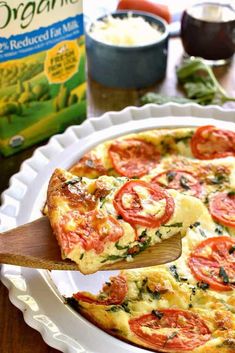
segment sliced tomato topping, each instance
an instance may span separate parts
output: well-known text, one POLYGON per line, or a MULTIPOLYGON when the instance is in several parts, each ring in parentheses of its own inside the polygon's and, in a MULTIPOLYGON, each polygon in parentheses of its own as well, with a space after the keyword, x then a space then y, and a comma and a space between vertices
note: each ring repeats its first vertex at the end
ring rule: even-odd
POLYGON ((140 225, 152 228, 159 227, 169 221, 174 211, 174 202, 172 197, 163 189, 156 185, 151 185, 145 181, 137 180, 132 180, 124 184, 119 190, 115 196, 113 204, 117 212, 128 222, 134 225, 140 225))
POLYGON ((191 350, 204 344, 209 340, 211 335, 209 330, 202 318, 198 315, 189 311, 185 311, 176 309, 163 309, 161 310, 156 310, 151 313, 129 320, 129 324, 132 331, 142 342, 151 346, 152 348, 162 352, 178 352, 191 350))
POLYGON ((112 162, 114 168, 119 175, 125 176, 131 178, 136 177, 140 177, 148 173, 151 169, 155 168, 158 163, 160 158, 160 154, 152 143, 141 140, 135 139, 125 139, 127 140, 116 141, 110 145, 109 151, 109 155, 112 162))
POLYGON ((151 181, 152 184, 157 184, 163 187, 168 189, 172 189, 189 192, 192 196, 200 197, 202 194, 203 190, 202 186, 198 180, 194 177, 192 173, 182 170, 169 170, 164 172, 163 172, 154 177, 151 181))
POLYGON ((87 292, 79 292, 73 295, 73 296, 76 300, 85 302, 89 303, 93 303, 99 305, 117 305, 121 304, 124 300, 126 296, 128 289, 127 285, 126 280, 123 276, 119 275, 120 276, 112 277, 110 278, 110 282, 106 283, 103 287, 102 291, 96 296, 91 294, 87 292))
POLYGON ((56 230, 56 234, 57 234, 62 247, 65 254, 67 254, 80 242, 84 249, 88 251, 94 249, 98 255, 100 253, 103 251, 106 242, 115 242, 121 238, 124 232, 123 229, 119 223, 114 217, 110 216, 104 216, 96 211, 92 211, 86 214, 81 214, 76 211, 71 211, 64 216, 58 226, 56 230))
POLYGON ((235 227, 235 195, 224 192, 220 192, 222 193, 218 193, 213 197, 212 197, 209 203, 209 210, 214 220, 226 226, 233 227, 235 227))
POLYGON ((194 134, 191 140, 191 149, 194 156, 196 158, 204 160, 210 159, 221 158, 229 156, 235 156, 235 134, 234 132, 217 128, 211 125, 203 126, 198 128, 194 134))
POLYGON ((225 236, 219 236, 217 237, 209 238, 200 243, 196 248, 191 254, 188 263, 191 270, 194 276, 197 280, 202 281, 209 284, 210 288, 215 290, 222 291, 227 291, 235 289, 235 251, 233 251, 235 246, 235 239, 225 236))

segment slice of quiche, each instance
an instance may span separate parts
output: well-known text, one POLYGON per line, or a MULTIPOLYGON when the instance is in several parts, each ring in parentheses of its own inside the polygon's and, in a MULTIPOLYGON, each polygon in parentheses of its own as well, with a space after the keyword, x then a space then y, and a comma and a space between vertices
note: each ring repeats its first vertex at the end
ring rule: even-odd
POLYGON ((56 169, 51 178, 49 184, 47 197, 48 215, 53 230, 60 246, 63 259, 67 258, 76 262, 80 271, 85 274, 94 273, 105 265, 125 259, 129 261, 134 261, 134 256, 149 247, 180 232, 183 236, 190 225, 194 223, 204 211, 205 207, 201 201, 194 197, 183 194, 175 190, 164 190, 159 186, 142 180, 123 177, 102 176, 96 179, 90 179, 83 177, 77 177, 72 174, 61 169, 56 169))

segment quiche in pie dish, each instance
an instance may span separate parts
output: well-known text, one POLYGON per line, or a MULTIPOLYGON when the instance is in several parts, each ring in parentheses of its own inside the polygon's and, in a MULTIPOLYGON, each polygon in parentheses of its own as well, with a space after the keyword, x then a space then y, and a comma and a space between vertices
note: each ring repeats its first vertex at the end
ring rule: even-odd
POLYGON ((192 353, 235 353, 235 133, 209 125, 197 128, 164 129, 140 132, 102 143, 89 152, 67 171, 59 169, 54 172, 49 185, 47 202, 50 221, 61 248, 62 255, 77 262, 80 270, 84 273, 90 273, 99 270, 104 263, 118 261, 124 258, 132 262, 136 254, 178 232, 182 235, 182 256, 172 263, 154 267, 122 271, 105 284, 97 295, 79 291, 66 301, 99 327, 119 338, 154 351, 178 353, 186 351, 192 353))

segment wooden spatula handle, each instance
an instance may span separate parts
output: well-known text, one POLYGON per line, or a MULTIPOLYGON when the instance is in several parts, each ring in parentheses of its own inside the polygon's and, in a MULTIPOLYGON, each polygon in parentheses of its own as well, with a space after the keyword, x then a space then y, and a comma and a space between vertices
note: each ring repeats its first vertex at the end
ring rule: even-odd
POLYGON ((59 262, 61 260, 59 248, 57 242, 52 233, 49 221, 47 217, 42 217, 34 221, 5 232, 0 235, 0 263, 27 266, 37 268, 48 268, 48 259, 57 258, 59 262), (44 266, 42 264, 46 261, 44 266))

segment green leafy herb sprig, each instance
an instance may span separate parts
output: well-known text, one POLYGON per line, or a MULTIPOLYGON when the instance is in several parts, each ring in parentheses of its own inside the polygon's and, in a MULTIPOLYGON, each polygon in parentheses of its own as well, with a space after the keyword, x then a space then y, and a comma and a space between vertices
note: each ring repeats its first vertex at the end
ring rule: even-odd
POLYGON ((212 104, 216 104, 221 105, 228 101, 235 101, 235 98, 227 95, 227 93, 217 80, 210 66, 209 66, 200 58, 191 58, 185 60, 182 64, 177 70, 176 72, 179 83, 183 85, 187 97, 190 99, 196 100, 196 102, 203 105, 212 104))
POLYGON ((173 97, 165 96, 152 92, 147 93, 142 97, 141 102, 143 104, 151 103, 160 104, 171 102, 182 104, 195 102, 202 105, 206 105, 213 104, 222 105, 226 102, 231 101, 235 101, 235 97, 230 97, 224 89, 219 83, 214 74, 210 66, 209 66, 200 58, 193 58, 185 59, 176 71, 178 82, 182 87, 184 89, 186 97, 173 97))

